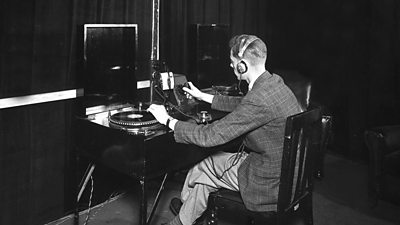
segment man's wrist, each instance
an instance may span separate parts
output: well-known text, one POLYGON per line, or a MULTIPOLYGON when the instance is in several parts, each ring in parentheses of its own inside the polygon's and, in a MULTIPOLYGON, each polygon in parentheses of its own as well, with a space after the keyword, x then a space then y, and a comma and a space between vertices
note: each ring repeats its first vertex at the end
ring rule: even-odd
POLYGON ((202 92, 201 91, 200 98, 201 101, 205 101, 206 97, 206 93, 202 92))
POLYGON ((178 121, 178 120, 172 117, 169 117, 167 120, 165 125, 172 130, 174 130, 175 125, 178 121))
POLYGON ((211 104, 213 100, 214 96, 214 95, 202 92, 201 96, 201 100, 203 101, 211 104))

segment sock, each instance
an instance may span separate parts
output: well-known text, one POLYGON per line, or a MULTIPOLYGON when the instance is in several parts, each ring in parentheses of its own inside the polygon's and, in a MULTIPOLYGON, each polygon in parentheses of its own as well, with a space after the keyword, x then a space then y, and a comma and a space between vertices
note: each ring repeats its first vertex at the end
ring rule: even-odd
POLYGON ((179 217, 179 215, 178 215, 174 217, 173 220, 168 223, 168 225, 183 225, 179 217))

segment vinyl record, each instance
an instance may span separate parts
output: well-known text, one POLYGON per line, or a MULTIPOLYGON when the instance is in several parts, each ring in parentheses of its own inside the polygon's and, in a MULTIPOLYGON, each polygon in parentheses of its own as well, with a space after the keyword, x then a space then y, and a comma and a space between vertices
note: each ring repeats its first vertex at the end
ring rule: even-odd
POLYGON ((125 111, 123 112, 119 112, 114 114, 109 117, 109 121, 110 123, 122 126, 133 127, 140 127, 153 125, 158 123, 156 119, 154 118, 152 114, 146 111, 125 111))

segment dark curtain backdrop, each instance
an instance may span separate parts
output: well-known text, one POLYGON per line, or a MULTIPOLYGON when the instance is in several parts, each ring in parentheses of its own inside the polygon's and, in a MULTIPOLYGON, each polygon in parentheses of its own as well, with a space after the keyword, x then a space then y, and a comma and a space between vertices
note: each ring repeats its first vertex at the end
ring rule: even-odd
MULTIPOLYGON (((151 16, 151 1, 130 1, 126 0, 110 1, 94 0, 82 1, 78 0, 62 1, 39 0, 31 1, 7 1, 2 1, 3 7, 2 15, 3 19, 1 46, 4 51, 1 60, 0 97, 6 97, 61 90, 76 87, 77 50, 78 42, 82 41, 82 37, 78 37, 78 31, 84 23, 138 23, 140 30, 140 40, 144 42, 149 35, 150 29, 142 29, 150 26, 151 16)), ((144 60, 148 54, 142 42, 139 51, 139 60, 144 60)))
MULTIPOLYGON (((77 34, 83 23, 134 23, 139 25, 139 43, 137 63, 138 63, 137 74, 139 80, 148 79, 148 62, 150 57, 151 35, 151 0, 79 0, 61 1, 37 0, 28 2, 5 0, 2 4, 2 30, 1 45, 2 49, 0 87, 0 97, 7 97, 54 91, 72 88, 76 88, 76 77, 77 59, 76 54, 78 42, 83 40, 77 34)), ((179 73, 186 73, 187 57, 186 47, 188 25, 197 23, 214 24, 229 24, 233 34, 244 33, 255 33, 264 39, 271 39, 270 27, 267 22, 273 11, 269 5, 268 1, 214 0, 176 0, 172 1, 161 1, 160 52, 160 57, 170 65, 171 69, 179 73)))
MULTIPOLYGON (((394 92, 398 97, 399 31, 399 2, 394 0, 376 1, 335 1, 331 0, 315 1, 282 1, 254 0, 250 1, 238 0, 171 0, 161 2, 161 57, 176 73, 185 73, 187 69, 187 29, 189 24, 199 23, 210 24, 230 24, 232 34, 253 33, 266 40, 269 48, 269 58, 267 64, 270 69, 281 68, 298 70, 313 78, 318 85, 313 86, 318 91, 323 93, 316 98, 334 103, 351 92, 354 83, 361 83, 361 93, 366 96, 365 104, 375 103, 382 98, 370 88, 375 85, 385 96, 382 110, 398 102, 392 96, 394 92), (337 92, 338 86, 343 90, 337 92)), ((76 50, 78 41, 77 30, 83 23, 136 23, 139 27, 138 76, 139 80, 148 78, 148 60, 150 56, 151 22, 151 0, 76 0, 64 1, 36 0, 27 2, 20 0, 3 0, 1 4, 1 20, 0 97, 7 97, 66 89, 76 87, 76 50)))

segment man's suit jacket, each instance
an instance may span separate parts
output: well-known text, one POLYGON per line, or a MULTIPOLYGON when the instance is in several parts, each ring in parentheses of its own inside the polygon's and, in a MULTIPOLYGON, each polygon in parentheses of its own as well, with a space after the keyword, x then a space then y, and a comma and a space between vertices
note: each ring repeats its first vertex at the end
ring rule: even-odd
POLYGON ((244 143, 247 148, 251 150, 248 156, 241 165, 238 172, 238 182, 241 195, 246 206, 249 210, 256 211, 269 211, 276 210, 276 206, 278 195, 285 126, 286 118, 291 115, 301 112, 301 108, 292 92, 284 83, 281 77, 275 74, 265 72, 257 78, 252 88, 244 97, 224 96, 215 95, 211 106, 213 109, 231 112, 219 120, 207 125, 198 125, 187 122, 180 121, 175 125, 174 134, 176 142, 193 144, 205 147, 209 147, 221 145, 241 136, 244 135, 244 143))

